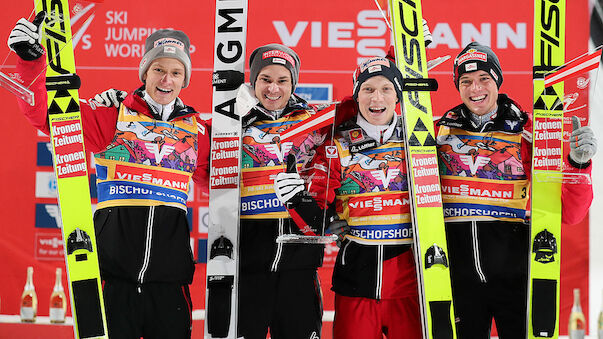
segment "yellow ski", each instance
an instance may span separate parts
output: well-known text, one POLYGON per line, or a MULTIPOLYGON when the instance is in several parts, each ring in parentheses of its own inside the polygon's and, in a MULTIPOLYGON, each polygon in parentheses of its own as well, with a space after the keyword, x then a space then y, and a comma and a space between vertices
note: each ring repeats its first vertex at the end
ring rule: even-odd
POLYGON ((561 236, 561 183, 563 160, 562 138, 554 136, 563 134, 563 109, 564 87, 563 82, 544 88, 544 75, 564 63, 565 41, 565 0, 534 0, 534 60, 533 87, 534 91, 533 122, 531 221, 531 255, 530 266, 529 299, 528 338, 559 338, 559 292, 561 236))
MULTIPOLYGON (((428 91, 409 90, 405 88, 402 105, 405 130, 405 145, 407 152, 407 162, 409 177, 409 189, 411 197, 414 245, 420 294, 424 338, 443 339, 456 338, 448 258, 448 250, 446 242, 434 128, 430 95, 428 91)), ((413 82, 428 78, 421 5, 420 0, 390 0, 389 5, 395 44, 397 65, 403 75, 406 82, 413 82)))
POLYGON ((46 16, 42 31, 42 43, 47 52, 47 69, 48 113, 53 149, 55 173, 57 178, 58 196, 62 221, 62 229, 75 335, 76 338, 108 338, 102 291, 89 188, 86 155, 84 147, 80 114, 78 90, 80 83, 79 78, 75 73, 75 65, 70 24, 69 7, 67 0, 43 0, 35 2, 36 12, 45 11, 46 16))

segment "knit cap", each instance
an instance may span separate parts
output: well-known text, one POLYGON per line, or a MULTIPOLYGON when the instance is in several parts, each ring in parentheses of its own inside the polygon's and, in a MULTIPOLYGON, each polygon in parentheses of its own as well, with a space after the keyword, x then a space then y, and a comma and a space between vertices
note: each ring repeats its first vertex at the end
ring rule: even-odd
POLYGON ((374 76, 383 76, 393 83, 397 94, 398 100, 402 100, 402 94, 403 76, 395 64, 390 60, 384 57, 375 57, 367 60, 360 64, 354 72, 353 77, 354 84, 353 91, 353 96, 356 101, 358 98, 358 93, 363 82, 374 76))
POLYGON ((290 71, 292 80, 292 93, 299 79, 300 61, 299 56, 289 47, 275 43, 262 46, 255 49, 251 54, 249 59, 250 73, 250 83, 255 89, 255 83, 260 72, 264 67, 275 64, 284 66, 290 71))
POLYGON ((502 70, 500 64, 499 59, 489 46, 482 45, 477 42, 470 42, 459 54, 454 61, 454 82, 458 90, 459 86, 459 79, 463 74, 481 70, 486 72, 494 79, 499 89, 502 84, 503 80, 502 70))
POLYGON ((190 45, 190 41, 187 35, 183 31, 168 29, 162 29, 154 32, 146 39, 145 46, 145 52, 139 66, 139 79, 144 82, 143 77, 153 61, 159 58, 173 58, 182 62, 185 67, 185 78, 183 88, 188 86, 190 80, 191 72, 190 45))

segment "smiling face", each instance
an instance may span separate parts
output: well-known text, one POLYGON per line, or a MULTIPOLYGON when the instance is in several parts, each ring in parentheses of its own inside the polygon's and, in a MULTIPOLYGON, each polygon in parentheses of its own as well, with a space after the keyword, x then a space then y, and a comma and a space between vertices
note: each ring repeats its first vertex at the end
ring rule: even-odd
POLYGON ((374 125, 385 125, 390 123, 395 112, 395 108, 397 101, 397 95, 393 83, 383 76, 379 75, 370 78, 362 83, 358 93, 358 104, 361 115, 370 123, 374 125))
POLYGON ((155 102, 164 105, 169 103, 177 98, 183 86, 185 78, 185 67, 179 60, 172 58, 158 58, 152 62, 147 71, 143 76, 143 80, 145 80, 145 90, 155 102))
POLYGON ((255 84, 255 95, 263 106, 265 108, 271 111, 278 110, 285 108, 292 93, 292 84, 291 73, 286 67, 279 65, 270 65, 263 68, 258 75, 255 84))
POLYGON ((479 116, 486 114, 495 110, 497 106, 498 90, 497 84, 491 76, 486 72, 482 70, 463 74, 459 79, 459 92, 463 102, 471 112, 479 116))

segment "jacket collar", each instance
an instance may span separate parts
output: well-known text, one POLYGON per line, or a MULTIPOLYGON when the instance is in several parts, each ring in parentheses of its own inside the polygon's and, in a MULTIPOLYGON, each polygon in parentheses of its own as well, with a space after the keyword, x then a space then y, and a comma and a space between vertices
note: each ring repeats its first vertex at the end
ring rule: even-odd
POLYGON ((470 114, 472 114, 465 104, 461 104, 451 109, 442 117, 438 123, 439 126, 444 126, 460 128, 472 132, 479 132, 498 131, 510 133, 518 133, 522 131, 524 126, 528 120, 528 114, 521 109, 519 105, 505 94, 500 94, 497 100, 498 108, 496 113, 492 116, 490 120, 480 127, 476 122, 471 119, 470 114))
MULTIPOLYGON (((144 94, 143 95, 144 86, 143 86, 130 93, 127 96, 123 103, 128 109, 148 116, 157 120, 162 120, 161 115, 153 109, 149 103, 143 98, 144 94)), ((193 107, 185 105, 178 97, 174 103, 174 107, 167 121, 178 120, 191 116, 198 115, 198 112, 193 107)))

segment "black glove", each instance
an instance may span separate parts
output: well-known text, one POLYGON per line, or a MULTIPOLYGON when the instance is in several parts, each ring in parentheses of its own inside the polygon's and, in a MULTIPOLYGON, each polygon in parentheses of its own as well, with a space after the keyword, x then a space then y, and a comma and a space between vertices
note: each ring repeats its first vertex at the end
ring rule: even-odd
POLYGON ((336 243, 338 247, 341 247, 342 242, 344 239, 346 235, 350 233, 350 228, 346 220, 341 220, 337 217, 329 224, 329 228, 330 232, 338 236, 336 243))
POLYGON ((127 96, 127 92, 115 89, 108 89, 94 96, 93 100, 97 103, 107 107, 113 107, 119 108, 120 104, 127 96))
POLYGON ((10 34, 7 43, 10 49, 14 51, 18 56, 24 60, 31 61, 37 59, 44 54, 44 49, 40 43, 41 39, 41 25, 45 17, 45 12, 41 11, 36 16, 32 22, 30 22, 24 18, 19 19, 10 34))

